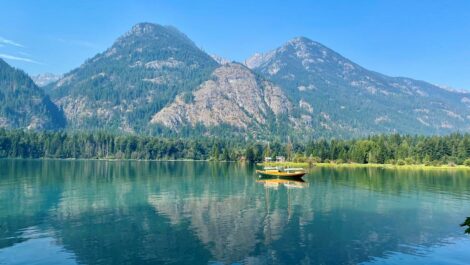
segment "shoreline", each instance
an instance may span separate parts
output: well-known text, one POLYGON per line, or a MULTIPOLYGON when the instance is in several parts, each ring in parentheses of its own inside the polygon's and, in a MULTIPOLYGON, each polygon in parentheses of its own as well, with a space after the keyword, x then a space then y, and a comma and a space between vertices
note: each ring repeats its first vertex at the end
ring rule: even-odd
MULTIPOLYGON (((441 166, 419 164, 411 165, 381 164, 370 164, 348 163, 313 163, 310 165, 306 162, 259 162, 254 165, 261 166, 272 166, 295 167, 301 167, 306 169, 319 168, 375 168, 399 170, 466 170, 470 171, 470 166, 460 165, 451 166, 449 165, 439 165, 441 166)), ((201 162, 224 163, 248 163, 245 161, 224 161, 206 160, 184 159, 162 159, 158 160, 146 159, 126 159, 104 158, 42 158, 44 157, 36 158, 15 158, 3 157, 5 158, 0 158, 0 160, 35 160, 42 161, 40 160, 48 161, 96 161, 119 162, 129 161, 142 162, 201 162)))
POLYGON ((311 166, 306 162, 264 162, 256 164, 263 166, 274 166, 297 167, 302 167, 307 169, 316 167, 321 168, 378 168, 387 169, 410 170, 466 170, 470 171, 470 167, 463 165, 454 165, 456 166, 444 165, 436 166, 430 165, 428 166, 423 164, 409 165, 382 164, 370 164, 348 163, 343 163, 339 164, 333 163, 312 163, 311 166))
POLYGON ((1 160, 35 160, 42 161, 40 160, 49 161, 101 161, 118 162, 125 161, 148 162, 210 162, 225 163, 229 163, 240 162, 238 161, 221 161, 207 160, 185 159, 121 159, 123 158, 118 159, 114 158, 46 158, 42 157, 34 158, 28 158, 8 157, 4 157, 0 159, 1 160))

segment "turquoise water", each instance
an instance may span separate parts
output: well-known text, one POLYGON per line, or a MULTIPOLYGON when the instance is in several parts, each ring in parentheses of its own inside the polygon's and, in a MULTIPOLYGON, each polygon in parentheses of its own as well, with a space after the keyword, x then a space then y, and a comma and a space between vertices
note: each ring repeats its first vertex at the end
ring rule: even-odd
POLYGON ((459 225, 470 213, 470 172, 398 171, 375 169, 315 169, 304 177, 305 182, 291 182, 258 180, 251 166, 233 163, 184 162, 0 160, 0 264, 336 264, 467 264, 470 260, 470 236, 466 236, 459 225))

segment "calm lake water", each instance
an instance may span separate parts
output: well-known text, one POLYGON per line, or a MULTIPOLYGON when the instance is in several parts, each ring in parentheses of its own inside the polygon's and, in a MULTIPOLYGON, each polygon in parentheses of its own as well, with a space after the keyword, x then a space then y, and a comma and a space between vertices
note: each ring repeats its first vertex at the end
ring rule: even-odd
POLYGON ((0 264, 299 264, 468 264, 470 260, 470 236, 463 235, 463 229, 459 226, 470 213, 470 172, 424 171, 396 171, 376 169, 315 169, 304 177, 305 182, 277 182, 260 180, 256 177, 252 166, 234 163, 182 162, 0 160, 0 264))

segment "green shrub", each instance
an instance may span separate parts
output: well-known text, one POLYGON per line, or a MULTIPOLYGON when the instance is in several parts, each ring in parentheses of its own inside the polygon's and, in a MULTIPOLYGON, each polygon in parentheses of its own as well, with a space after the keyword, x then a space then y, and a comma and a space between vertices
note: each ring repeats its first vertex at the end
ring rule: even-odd
POLYGON ((463 164, 466 166, 470 166, 470 158, 468 159, 466 159, 463 164))
POLYGON ((317 156, 312 157, 311 159, 313 163, 320 163, 321 162, 321 158, 317 156))
POLYGON ((405 158, 405 163, 408 165, 413 165, 415 161, 414 160, 414 159, 410 157, 406 157, 408 158, 405 158))
POLYGON ((302 163, 307 161, 307 157, 306 157, 301 154, 295 154, 294 158, 293 159, 294 162, 302 163))
POLYGON ((407 164, 405 162, 405 161, 401 159, 398 159, 397 164, 398 165, 402 166, 407 164))

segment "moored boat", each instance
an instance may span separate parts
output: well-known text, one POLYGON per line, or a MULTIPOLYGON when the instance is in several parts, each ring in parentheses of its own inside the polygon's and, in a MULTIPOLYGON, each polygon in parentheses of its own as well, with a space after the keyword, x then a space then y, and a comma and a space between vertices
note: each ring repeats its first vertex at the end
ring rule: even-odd
POLYGON ((272 167, 266 167, 262 170, 256 170, 256 173, 260 175, 262 177, 271 177, 290 178, 300 178, 306 174, 306 171, 302 168, 292 168, 272 167))

